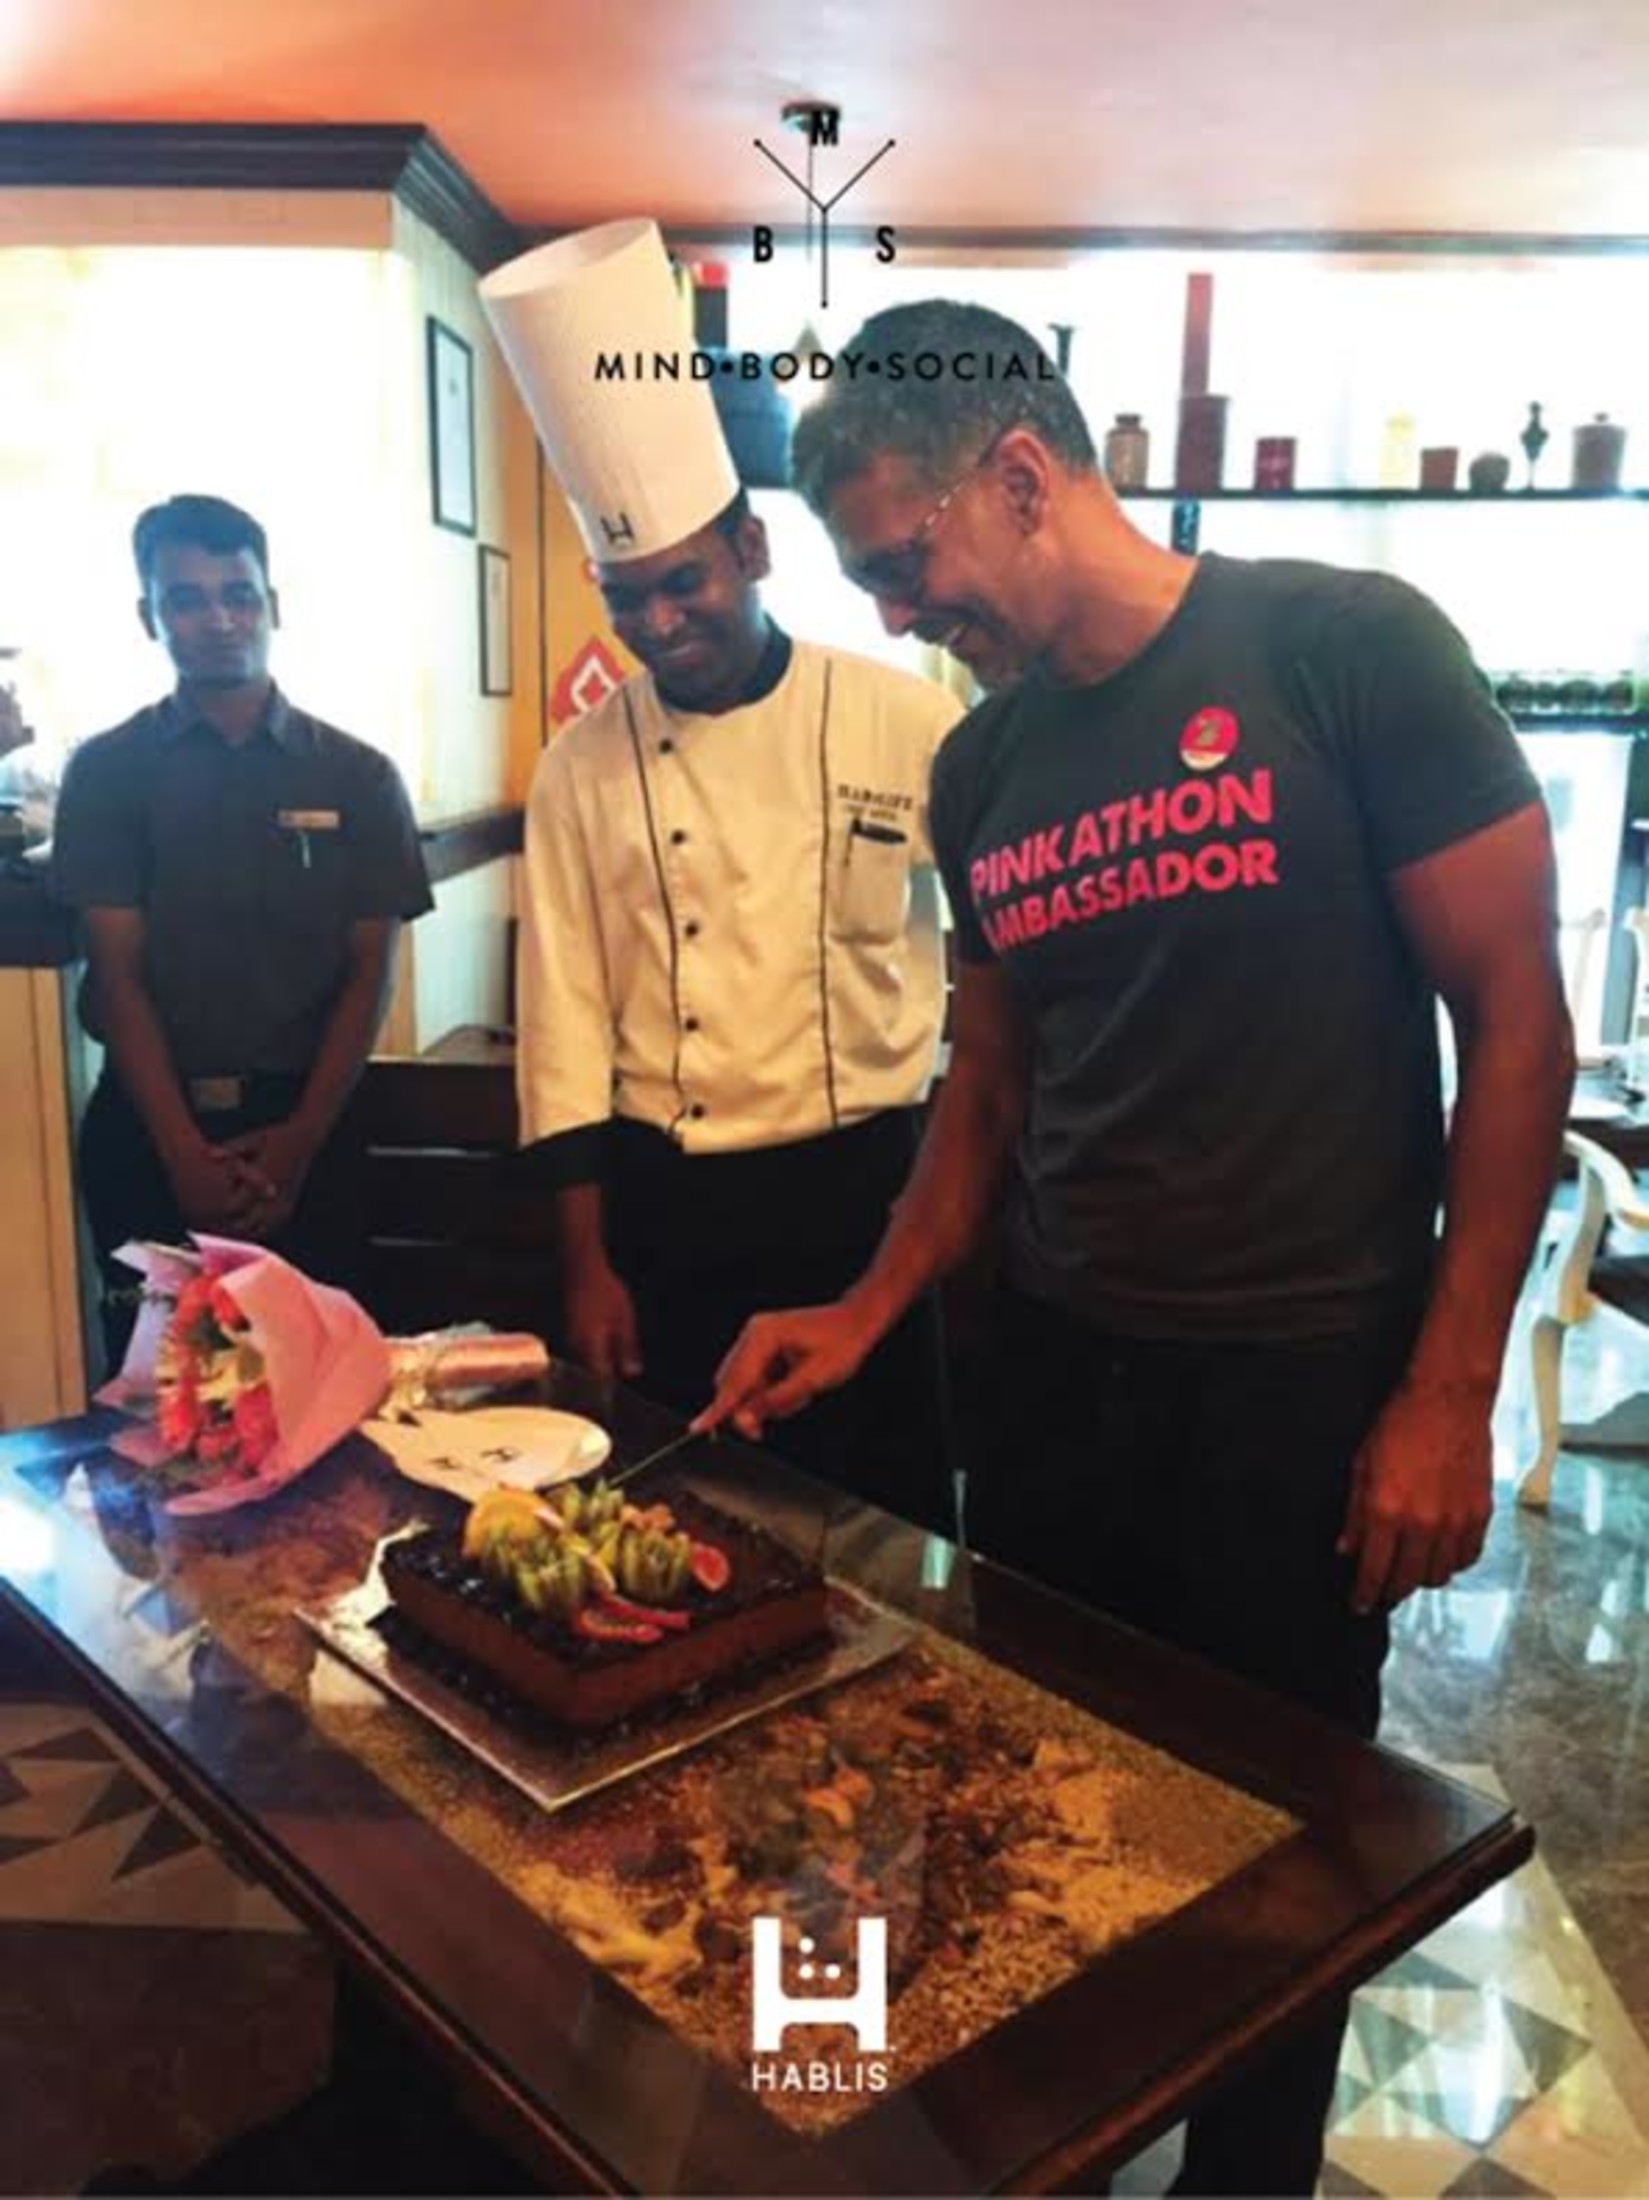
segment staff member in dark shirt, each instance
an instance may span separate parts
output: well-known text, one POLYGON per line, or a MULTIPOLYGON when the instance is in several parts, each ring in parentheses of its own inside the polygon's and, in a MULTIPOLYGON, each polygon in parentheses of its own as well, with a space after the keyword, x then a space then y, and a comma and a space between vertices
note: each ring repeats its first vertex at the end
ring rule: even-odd
MULTIPOLYGON (((179 676, 174 694, 79 748, 64 778, 57 818, 53 871, 59 896, 83 912, 90 964, 80 1012, 108 1056, 81 1130, 81 1188, 109 1288, 124 1292, 133 1277, 107 1256, 130 1237, 173 1239, 192 1228, 266 1242, 324 1280, 350 1283, 360 1238, 351 1155, 337 1124, 387 1007, 398 924, 429 909, 431 898, 405 789, 386 756, 289 704, 268 675, 270 638, 278 617, 263 529, 248 513, 216 497, 185 495, 143 512, 133 533, 144 631, 166 647, 179 676)), ((118 1297, 105 1304, 105 1339, 113 1360, 123 1352, 133 1313, 118 1297)))

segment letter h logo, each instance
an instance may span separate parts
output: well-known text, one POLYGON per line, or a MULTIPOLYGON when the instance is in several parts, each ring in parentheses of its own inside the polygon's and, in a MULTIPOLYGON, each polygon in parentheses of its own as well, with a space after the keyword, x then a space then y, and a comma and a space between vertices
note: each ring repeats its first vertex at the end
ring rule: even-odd
MULTIPOLYGON (((758 2053, 781 2053, 786 2029, 793 2024, 847 2023, 856 2031, 860 2052, 885 2053, 887 2026, 887 1920, 865 1918, 857 1923, 856 1991, 843 1995, 791 1994, 785 1989, 782 1976, 782 1920, 765 1914, 752 1919, 754 2050, 758 2053)), ((841 1966, 829 1963, 822 1968, 825 1979, 840 1979, 841 1966)), ((814 1976, 815 1965, 805 1960, 798 1969, 804 1981, 814 1976)), ((804 1936, 798 1945, 804 1957, 811 1957, 815 1944, 804 1936)))

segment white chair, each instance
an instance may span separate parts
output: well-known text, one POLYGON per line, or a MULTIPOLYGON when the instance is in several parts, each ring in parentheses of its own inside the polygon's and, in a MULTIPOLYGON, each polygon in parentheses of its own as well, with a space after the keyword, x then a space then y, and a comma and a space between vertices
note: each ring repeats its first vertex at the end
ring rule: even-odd
POLYGON ((1632 998, 1624 1060, 1629 1081, 1635 1086, 1642 1087, 1649 1064, 1649 910, 1641 907, 1628 912, 1622 919, 1622 928, 1632 939, 1635 952, 1632 998))
MULTIPOLYGON (((1605 910, 1596 907, 1579 917, 1562 920, 1558 927, 1558 946, 1565 997, 1573 1020, 1579 1026, 1585 1009, 1588 982, 1596 941, 1608 924, 1605 910)), ((1442 1094, 1445 1112, 1452 1109, 1458 1090, 1458 1067, 1452 1019, 1441 999, 1436 1007, 1442 1094)), ((1649 1046, 1649 944, 1649 911, 1637 911, 1623 919, 1623 926, 1632 931, 1638 947, 1638 967, 1646 982, 1643 989, 1645 1043, 1649 1046)))
POLYGON ((1562 1439, 1561 1382, 1562 1360, 1568 1330, 1592 1318, 1600 1304, 1608 1304, 1642 1325, 1649 1326, 1649 1253, 1599 1255, 1606 1228, 1649 1241, 1649 1203, 1625 1164, 1586 1136, 1571 1131, 1565 1136, 1564 1151, 1578 1169, 1577 1197, 1541 1282, 1530 1347, 1539 1443, 1536 1458, 1519 1485, 1518 1502, 1534 1510, 1548 1507, 1555 1462, 1562 1439))
MULTIPOLYGON (((1559 950, 1565 995, 1571 1016, 1578 1028, 1586 1028, 1589 980, 1597 941, 1607 930, 1608 918, 1605 910, 1597 906, 1579 917, 1563 920, 1559 926, 1559 950)), ((1630 927, 1631 917, 1624 922, 1630 927)))

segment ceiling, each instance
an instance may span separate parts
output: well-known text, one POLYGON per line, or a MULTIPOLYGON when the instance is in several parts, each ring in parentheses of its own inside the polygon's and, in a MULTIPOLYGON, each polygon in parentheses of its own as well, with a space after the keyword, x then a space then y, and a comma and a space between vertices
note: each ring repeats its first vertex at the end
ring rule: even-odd
POLYGON ((803 202, 751 143, 759 134, 799 170, 807 148, 778 124, 785 99, 828 97, 845 110, 840 145, 817 155, 819 194, 836 189, 891 136, 896 148, 842 200, 838 220, 969 231, 1135 227, 1210 230, 1479 231, 1526 235, 1649 234, 1649 4, 1644 0, 1061 0, 466 0, 0 0, 0 116, 15 121, 426 122, 509 217, 551 227, 642 210, 680 229, 796 219, 803 202))

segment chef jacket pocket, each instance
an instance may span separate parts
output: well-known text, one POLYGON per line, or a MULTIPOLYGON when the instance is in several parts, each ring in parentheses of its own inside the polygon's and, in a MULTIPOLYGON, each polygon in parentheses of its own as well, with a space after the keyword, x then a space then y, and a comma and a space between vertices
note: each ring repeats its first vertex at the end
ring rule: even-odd
POLYGON ((900 938, 907 920, 909 900, 910 844, 905 834, 896 827, 868 824, 855 817, 848 828, 837 867, 837 892, 833 926, 836 936, 846 941, 889 944, 900 938))

